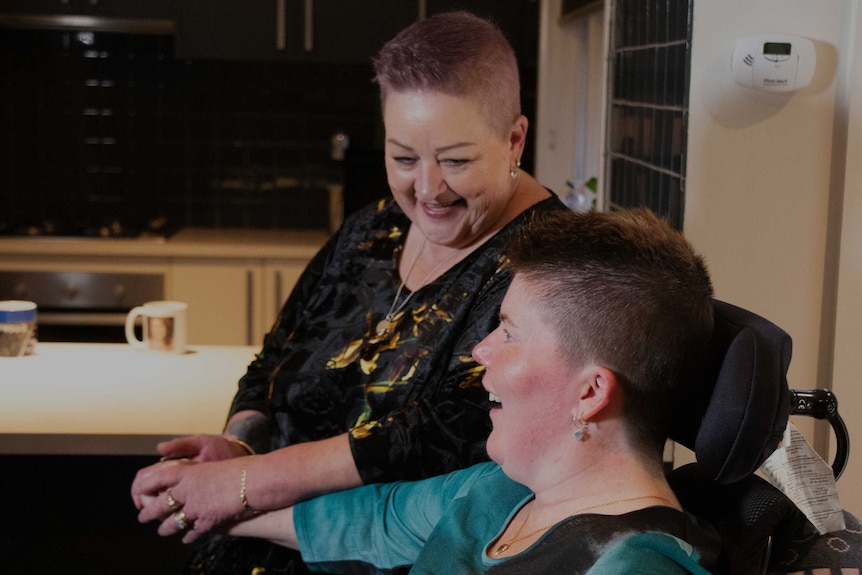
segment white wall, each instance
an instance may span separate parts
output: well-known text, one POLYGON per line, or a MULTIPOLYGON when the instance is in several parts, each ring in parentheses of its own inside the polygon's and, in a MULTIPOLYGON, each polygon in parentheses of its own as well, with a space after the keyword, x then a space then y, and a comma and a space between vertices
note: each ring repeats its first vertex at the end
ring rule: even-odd
MULTIPOLYGON (((783 327, 793 337, 794 351, 789 376, 791 388, 831 387, 835 391, 852 440, 862 438, 862 234, 862 30, 856 0, 694 0, 694 7, 686 193, 685 232, 699 251, 705 255, 715 283, 717 297, 759 313, 783 327), (765 33, 796 34, 815 42, 818 68, 811 86, 789 95, 759 93, 732 84, 729 61, 737 38, 765 33)), ((550 149, 549 127, 565 128, 571 121, 564 109, 574 93, 565 83, 541 82, 555 74, 567 74, 572 56, 565 53, 568 31, 555 23, 560 0, 543 0, 544 23, 540 75, 537 144, 537 177, 556 176, 554 163, 563 160, 550 149)), ((862 490, 853 488, 862 482, 862 443, 858 443, 838 487, 843 506, 857 515, 862 515, 862 490)), ((831 433, 827 425, 815 424, 807 417, 794 421, 827 460, 831 433)), ((553 143, 558 151, 568 145, 558 132, 553 143)))
MULTIPOLYGON (((855 0, 697 0, 694 5, 685 224, 685 233, 708 260, 718 297, 754 311, 782 326, 793 338, 794 350, 789 376, 791 388, 831 387, 836 279, 839 252, 846 143, 844 125, 835 125, 846 113, 846 63, 854 48, 845 23, 855 8, 855 0), (728 66, 736 38, 771 32, 800 35, 815 41, 818 65, 812 85, 790 95, 760 93, 733 85, 728 66)), ((858 515, 862 512, 862 493, 849 487, 862 478, 850 469, 838 484, 843 505, 858 515)), ((829 438, 827 426, 814 427, 808 418, 795 422, 823 454, 829 438)), ((849 420, 859 419, 854 407, 858 386, 839 389, 840 412, 849 420)))
POLYGON ((858 487, 862 482, 862 406, 860 400, 862 385, 862 160, 862 72, 862 11, 856 4, 855 13, 848 11, 846 20, 848 29, 845 37, 849 48, 843 51, 847 65, 846 83, 847 81, 846 115, 847 136, 845 176, 843 184, 843 220, 841 228, 837 314, 833 381, 833 388, 839 400, 839 412, 843 414, 851 436, 850 460, 847 471, 839 481, 839 491, 844 505, 858 515, 862 512, 862 491, 858 487))

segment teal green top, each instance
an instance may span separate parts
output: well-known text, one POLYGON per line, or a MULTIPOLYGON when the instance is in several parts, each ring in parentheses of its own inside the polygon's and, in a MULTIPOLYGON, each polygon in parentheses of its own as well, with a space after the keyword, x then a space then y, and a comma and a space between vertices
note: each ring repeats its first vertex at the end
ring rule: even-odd
POLYGON ((303 558, 310 568, 333 573, 357 571, 358 563, 371 564, 383 570, 412 565, 411 574, 520 573, 588 573, 592 575, 633 573, 706 574, 718 551, 718 538, 695 524, 690 516, 668 507, 656 506, 622 515, 581 514, 560 522, 525 552, 511 558, 493 559, 485 552, 519 508, 533 496, 528 488, 509 479, 497 464, 486 463, 423 481, 371 485, 323 496, 296 505, 294 521, 303 558))

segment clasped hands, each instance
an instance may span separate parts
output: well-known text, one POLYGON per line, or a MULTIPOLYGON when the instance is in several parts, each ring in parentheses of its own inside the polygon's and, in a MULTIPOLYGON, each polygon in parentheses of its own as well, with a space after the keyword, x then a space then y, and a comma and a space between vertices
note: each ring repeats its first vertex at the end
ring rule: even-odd
POLYGON ((160 523, 157 530, 160 535, 169 536, 181 533, 183 543, 191 543, 202 535, 223 525, 250 514, 244 507, 240 494, 240 478, 248 452, 239 444, 219 435, 194 435, 160 443, 156 448, 163 457, 161 461, 138 471, 131 488, 132 500, 139 511, 138 520, 142 523, 156 521, 160 523))

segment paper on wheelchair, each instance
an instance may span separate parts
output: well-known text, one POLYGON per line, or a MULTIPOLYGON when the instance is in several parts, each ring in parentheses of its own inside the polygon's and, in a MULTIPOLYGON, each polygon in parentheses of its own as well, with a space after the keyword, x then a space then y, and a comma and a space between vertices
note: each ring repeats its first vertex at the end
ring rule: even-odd
POLYGON ((814 450, 794 424, 788 423, 781 443, 775 451, 762 465, 760 469, 769 482, 784 493, 805 515, 821 534, 828 533, 845 529, 845 522, 837 491, 833 470, 814 450))

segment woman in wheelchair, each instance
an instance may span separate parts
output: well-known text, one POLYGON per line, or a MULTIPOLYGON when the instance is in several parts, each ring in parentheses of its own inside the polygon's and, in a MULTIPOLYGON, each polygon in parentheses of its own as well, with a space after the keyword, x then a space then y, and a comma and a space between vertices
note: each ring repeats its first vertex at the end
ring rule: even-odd
MULTIPOLYGON (((300 550, 305 560, 328 572, 370 572, 369 564, 384 572, 412 565, 411 573, 592 573, 707 573, 715 563, 720 545, 715 532, 702 526, 683 510, 665 478, 662 457, 674 395, 705 354, 713 327, 711 283, 703 261, 679 233, 645 210, 609 213, 561 213, 535 219, 507 251, 516 275, 502 304, 499 327, 473 349, 474 358, 485 367, 484 385, 495 407, 491 410, 493 429, 486 446, 491 462, 428 480, 369 486, 314 498, 287 509, 249 514, 230 529, 233 534, 268 539, 300 550)), ((250 509, 255 505, 255 480, 249 474, 240 494, 250 509)))

